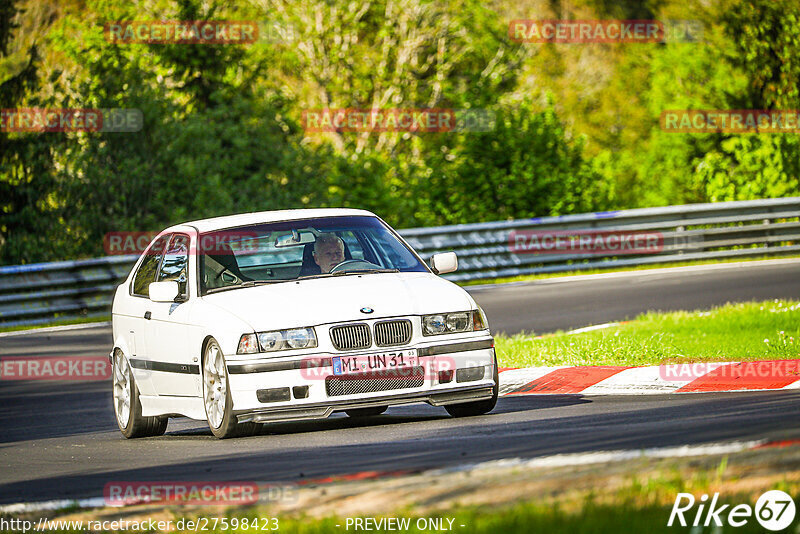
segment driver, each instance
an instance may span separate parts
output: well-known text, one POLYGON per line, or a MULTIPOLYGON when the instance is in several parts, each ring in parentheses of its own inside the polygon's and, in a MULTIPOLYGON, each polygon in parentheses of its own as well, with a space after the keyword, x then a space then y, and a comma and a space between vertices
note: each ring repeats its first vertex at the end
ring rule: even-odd
POLYGON ((329 273, 332 268, 345 260, 344 247, 344 243, 342 239, 335 235, 331 234, 324 234, 316 239, 313 252, 314 261, 320 267, 321 273, 329 273))

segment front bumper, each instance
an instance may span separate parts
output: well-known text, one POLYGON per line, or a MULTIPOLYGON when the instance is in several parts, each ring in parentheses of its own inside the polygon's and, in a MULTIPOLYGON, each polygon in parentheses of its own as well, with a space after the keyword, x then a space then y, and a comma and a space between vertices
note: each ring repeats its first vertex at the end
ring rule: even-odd
POLYGON ((421 345, 396 349, 417 348, 418 364, 425 370, 421 383, 410 386, 360 393, 330 395, 325 381, 334 377, 330 359, 335 356, 347 356, 351 353, 329 354, 318 354, 302 358, 228 363, 228 376, 234 412, 240 422, 265 422, 325 418, 335 412, 359 408, 397 405, 423 402, 436 406, 484 400, 492 397, 495 384, 495 357, 492 337, 483 337, 448 343, 421 345), (259 390, 263 401, 269 397, 263 391, 285 392, 264 403, 259 399, 259 390), (442 370, 453 372, 448 380, 440 380, 442 370), (296 391, 303 391, 305 398, 296 398, 296 391), (477 374, 479 378, 464 378, 471 374, 477 374))
POLYGON ((377 396, 371 399, 338 401, 325 402, 316 404, 299 404, 294 406, 270 409, 260 409, 236 415, 239 422, 257 422, 257 423, 326 418, 336 411, 383 406, 392 406, 424 402, 434 406, 438 406, 491 399, 493 393, 494 385, 484 385, 454 388, 450 390, 432 391, 432 390, 409 393, 377 396))

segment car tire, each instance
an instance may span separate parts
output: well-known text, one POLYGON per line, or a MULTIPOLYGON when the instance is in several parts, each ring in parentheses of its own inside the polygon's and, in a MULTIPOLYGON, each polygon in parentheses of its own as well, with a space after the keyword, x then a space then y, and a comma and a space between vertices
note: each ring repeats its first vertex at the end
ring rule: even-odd
POLYGON ((349 417, 354 418, 358 418, 376 416, 383 414, 388 408, 388 406, 377 406, 379 407, 359 408, 355 409, 345 410, 345 412, 349 417))
POLYGON ((142 409, 139 397, 139 391, 128 360, 118 348, 114 353, 112 365, 112 401, 116 419, 119 429, 126 438, 131 439, 135 438, 159 436, 165 433, 168 423, 168 418, 155 416, 147 417, 142 416, 142 409))
POLYGON ((499 374, 496 355, 494 356, 494 371, 493 376, 495 384, 493 388, 493 394, 490 399, 474 402, 464 403, 445 406, 445 408, 450 415, 454 417, 465 417, 481 415, 488 413, 495 407, 498 399, 499 391, 499 374))
POLYGON ((209 427, 216 438, 223 439, 253 435, 261 425, 256 423, 239 423, 232 410, 233 404, 230 391, 227 369, 224 356, 217 342, 212 337, 206 345, 203 355, 202 366, 202 386, 203 402, 209 427))

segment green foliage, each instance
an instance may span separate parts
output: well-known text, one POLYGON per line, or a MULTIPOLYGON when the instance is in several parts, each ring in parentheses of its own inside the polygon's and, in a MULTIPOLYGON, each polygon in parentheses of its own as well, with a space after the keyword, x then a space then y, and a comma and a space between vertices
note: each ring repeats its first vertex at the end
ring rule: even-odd
POLYGON ((711 201, 746 200, 800 195, 800 139, 797 135, 777 134, 770 136, 746 134, 731 137, 722 142, 720 151, 709 152, 698 166, 696 175, 699 182, 705 187, 706 194, 711 201))
MULTIPOLYGON (((726 98, 730 107, 790 111, 800 109, 800 34, 797 29, 800 18, 800 4, 790 0, 765 0, 741 1, 727 0, 719 7, 724 29, 734 49, 730 55, 730 64, 743 72, 748 83, 726 98)), ((746 134, 719 136, 717 147, 706 152, 696 166, 694 179, 710 201, 743 200, 800 195, 800 136, 796 133, 772 134, 746 134)))
MULTIPOLYGON (((281 117, 286 104, 278 97, 250 87, 248 77, 240 75, 244 54, 242 48, 222 45, 111 45, 104 39, 101 25, 71 17, 52 35, 53 45, 76 61, 86 62, 83 78, 70 89, 78 96, 64 99, 66 104, 94 108, 134 108, 143 112, 143 129, 134 133, 96 133, 71 139, 63 202, 73 208, 68 222, 80 249, 98 255, 104 233, 122 230, 156 230, 170 223, 236 212, 293 207, 320 201, 325 188, 307 164, 305 151, 299 144, 297 127, 281 117), (74 42, 68 36, 81 33, 83 40, 74 42)), ((182 1, 176 14, 164 11, 159 15, 184 21, 211 18, 236 19, 235 13, 219 13, 213 5, 207 13, 199 13, 195 5, 182 1)), ((103 1, 92 5, 95 12, 109 13, 112 20, 124 20, 131 16, 127 2, 103 1)), ((259 65, 247 65, 249 69, 258 70, 259 65)))
MULTIPOLYGON (((59 142, 51 137, 28 133, 14 133, 0 130, 0 261, 11 262, 27 256, 39 258, 56 257, 59 249, 53 241, 52 227, 48 222, 58 216, 51 201, 56 186, 52 174, 53 162, 50 148, 59 142)), ((0 7, 0 108, 5 110, 38 105, 44 100, 37 96, 38 85, 37 72, 40 54, 35 46, 25 51, 15 39, 15 33, 19 28, 18 16, 20 11, 11 3, 4 1, 0 7)))
POLYGON ((568 141, 566 129, 552 108, 537 112, 529 101, 523 101, 497 108, 496 127, 488 132, 462 134, 463 139, 454 139, 453 147, 443 146, 426 189, 432 192, 430 210, 434 219, 449 224, 471 221, 485 221, 582 212, 611 206, 610 192, 584 157, 582 139, 568 141))
POLYGON ((757 109, 797 109, 800 102, 800 60, 800 31, 800 4, 794 0, 724 0, 720 9, 723 25, 733 44, 734 52, 731 56, 731 62, 746 73, 750 82, 749 104, 757 109))

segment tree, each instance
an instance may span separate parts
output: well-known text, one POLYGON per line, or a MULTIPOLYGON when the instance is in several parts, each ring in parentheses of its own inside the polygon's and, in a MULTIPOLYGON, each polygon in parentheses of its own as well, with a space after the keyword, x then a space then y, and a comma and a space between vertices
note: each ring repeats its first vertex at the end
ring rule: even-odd
MULTIPOLYGON (((58 143, 57 134, 28 133, 0 130, 0 262, 26 263, 49 257, 59 250, 59 234, 53 231, 53 224, 58 218, 57 212, 51 201, 55 185, 52 174, 53 162, 51 155, 52 145, 58 143)), ((19 26, 18 17, 20 12, 12 1, 0 2, 0 109, 6 110, 42 104, 36 95, 39 84, 37 67, 39 59, 37 47, 33 46, 25 50, 14 39, 14 34, 19 26)))
POLYGON ((750 82, 746 95, 748 105, 757 109, 798 109, 800 102, 800 31, 800 4, 794 0, 722 0, 719 10, 721 20, 733 46, 733 53, 729 55, 731 63, 745 72, 750 82))
MULTIPOLYGON (((746 88, 728 101, 733 109, 743 108, 788 111, 800 110, 800 34, 797 30, 800 20, 800 4, 791 0, 724 0, 720 6, 720 17, 723 22, 725 32, 732 44, 733 52, 728 57, 729 63, 744 73, 748 82, 746 88)), ((706 154, 696 168, 696 181, 704 188, 709 201, 756 199, 800 195, 800 134, 788 133, 732 134, 722 136, 718 148, 706 154)))
MULTIPOLYGON (((299 207, 318 202, 327 185, 306 162, 307 151, 299 144, 298 127, 284 118, 286 102, 280 96, 253 86, 251 77, 263 66, 237 46, 198 44, 118 44, 107 42, 97 19, 85 16, 68 18, 51 40, 61 52, 83 66, 64 90, 63 106, 134 109, 142 112, 143 124, 141 131, 120 133, 90 133, 73 139, 68 150, 62 153, 65 188, 61 201, 72 208, 74 215, 67 223, 80 238, 80 249, 88 254, 100 254, 104 233, 130 230, 151 231, 182 221, 246 211, 299 207)), ((153 18, 184 20, 238 19, 234 12, 222 10, 220 3, 203 4, 193 0, 181 0, 162 4, 153 18)), ((98 0, 90 4, 90 13, 103 13, 103 20, 129 20, 135 7, 119 0, 98 0)))
POLYGON ((486 221, 572 213, 606 208, 611 205, 613 192, 607 182, 602 181, 583 155, 583 139, 568 140, 567 131, 552 108, 539 112, 530 101, 522 100, 499 108, 496 128, 487 132, 470 134, 453 143, 455 148, 441 153, 441 157, 432 166, 430 211, 437 224, 486 221))

